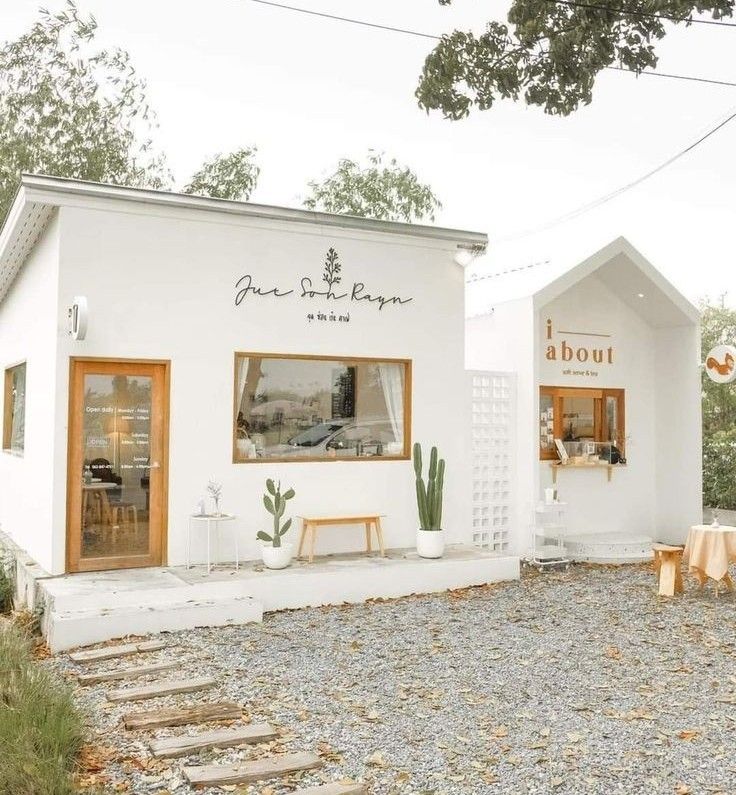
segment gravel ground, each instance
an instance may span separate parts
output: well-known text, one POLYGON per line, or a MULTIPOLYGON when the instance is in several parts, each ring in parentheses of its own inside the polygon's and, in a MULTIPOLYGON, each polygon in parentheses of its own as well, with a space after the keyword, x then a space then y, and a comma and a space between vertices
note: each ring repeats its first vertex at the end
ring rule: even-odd
MULTIPOLYGON (((520 582, 439 595, 347 607, 304 610, 268 616, 262 625, 172 633, 168 638, 178 647, 145 657, 151 661, 180 654, 186 676, 214 675, 222 686, 199 697, 180 696, 137 704, 111 705, 104 700, 105 686, 77 690, 80 702, 90 710, 100 746, 109 749, 105 791, 188 795, 192 792, 181 776, 182 759, 163 763, 149 759, 144 742, 147 733, 125 733, 118 725, 122 712, 197 701, 232 699, 244 705, 246 719, 271 722, 282 732, 277 742, 262 746, 206 752, 189 763, 238 761, 283 751, 316 750, 326 759, 323 770, 269 785, 231 787, 228 791, 280 795, 293 789, 346 778, 365 781, 374 795, 463 793, 688 794, 736 792, 736 596, 696 591, 691 582, 684 597, 668 600, 657 598, 649 566, 605 567, 576 566, 566 573, 526 573, 520 582)), ((67 676, 78 670, 65 656, 48 662, 67 676)), ((157 736, 202 730, 198 728, 156 731, 157 736)))

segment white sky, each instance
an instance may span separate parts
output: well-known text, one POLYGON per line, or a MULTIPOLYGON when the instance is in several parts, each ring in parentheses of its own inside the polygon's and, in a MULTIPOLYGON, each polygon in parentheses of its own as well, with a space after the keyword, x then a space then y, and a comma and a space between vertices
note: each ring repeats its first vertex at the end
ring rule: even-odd
MULTIPOLYGON (((331 171, 340 156, 359 157, 369 148, 382 150, 414 168, 444 201, 436 223, 487 232, 491 239, 490 255, 480 267, 493 271, 551 257, 576 262, 619 235, 625 236, 691 299, 729 291, 729 303, 736 303, 732 239, 736 207, 736 121, 652 180, 572 222, 521 239, 498 243, 492 241, 542 224, 637 177, 684 147, 736 107, 736 89, 616 73, 600 76, 592 105, 565 119, 546 116, 540 110, 508 102, 458 123, 419 110, 413 95, 424 58, 433 42, 265 7, 246 0, 125 0, 79 0, 80 7, 98 17, 101 42, 127 48, 139 73, 149 81, 149 98, 159 117, 158 141, 180 186, 206 157, 253 143, 258 146, 262 175, 252 201, 299 206, 309 180, 331 171)), ((289 0, 294 5, 434 33, 504 18, 510 0, 457 0, 447 9, 432 0, 289 0)), ((736 29, 695 26, 676 30, 660 45, 660 70, 736 82, 736 29)), ((40 0, 5 0, 0 11, 0 40, 17 36, 35 20, 40 0)), ((62 6, 59 0, 47 3, 52 10, 62 6)))

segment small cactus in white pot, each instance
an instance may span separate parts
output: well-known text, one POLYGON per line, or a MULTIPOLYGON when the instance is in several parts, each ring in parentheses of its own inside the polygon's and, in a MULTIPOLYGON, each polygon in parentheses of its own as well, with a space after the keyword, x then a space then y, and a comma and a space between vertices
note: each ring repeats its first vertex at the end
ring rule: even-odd
POLYGON ((437 448, 432 446, 426 485, 422 473, 422 452, 420 443, 415 443, 413 451, 413 458, 416 482, 417 503, 419 518, 419 528, 417 532, 417 551, 420 557, 429 558, 440 558, 444 555, 445 540, 442 525, 442 515, 445 463, 444 459, 439 459, 437 448))
POLYGON ((290 488, 282 495, 281 490, 281 483, 275 484, 272 479, 267 479, 266 483, 267 493, 263 495, 263 502, 266 509, 273 517, 273 530, 271 535, 263 531, 257 532, 257 537, 262 543, 262 557, 265 567, 272 569, 282 569, 288 567, 291 561, 293 552, 293 544, 281 540, 291 527, 292 519, 288 518, 282 523, 282 518, 285 512, 287 501, 292 499, 295 495, 294 489, 290 488))

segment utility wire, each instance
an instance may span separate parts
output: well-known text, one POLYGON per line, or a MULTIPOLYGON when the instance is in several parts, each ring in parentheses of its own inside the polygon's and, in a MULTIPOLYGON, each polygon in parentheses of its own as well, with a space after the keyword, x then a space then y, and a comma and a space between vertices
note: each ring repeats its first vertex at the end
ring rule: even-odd
MULTIPOLYGON (((503 237, 494 239, 495 243, 519 239, 571 220, 614 199, 623 193, 636 187, 668 167, 704 142, 736 118, 736 110, 732 110, 729 115, 685 148, 654 168, 634 180, 599 198, 583 205, 540 226, 503 237)), ((425 33, 310 10, 267 0, 249 0, 253 2, 276 8, 352 24, 431 39, 440 41, 441 37, 425 33)), ((636 74, 732 86, 736 86, 736 83, 711 80, 703 78, 655 72, 641 72, 636 74)), ((635 72, 621 67, 607 67, 613 70, 635 72)), ((535 267, 541 263, 533 263, 530 267, 535 267)), ((574 0, 564 0, 565 4, 574 0)), ((524 267, 517 270, 527 269, 524 267)))
POLYGON ((736 22, 726 22, 719 20, 695 19, 688 17, 677 17, 664 14, 610 6, 584 2, 577 0, 545 0, 548 2, 559 5, 575 8, 581 8, 606 11, 620 15, 657 19, 676 22, 684 22, 690 24, 699 24, 728 27, 736 28, 736 22))
POLYGON ((408 29, 404 29, 356 19, 339 16, 275 2, 271 0, 251 0, 251 2, 286 10, 302 13, 309 15, 363 26, 372 28, 430 39, 436 40, 440 40, 442 37, 408 29))
MULTIPOLYGON (((276 2, 272 0, 249 0, 252 2, 282 10, 290 11, 350 24, 438 41, 442 40, 441 36, 426 33, 367 21, 358 19, 340 16, 276 2)), ((632 73, 637 75, 675 79, 722 86, 736 87, 736 82, 724 81, 693 76, 644 71, 639 71, 622 67, 609 66, 604 68, 609 70, 632 73)), ((548 0, 552 2, 571 4, 573 0, 548 0)))
POLYGON ((682 158, 730 123, 736 118, 736 109, 731 109, 728 116, 686 147, 678 152, 649 171, 630 182, 598 198, 541 225, 493 240, 494 243, 507 242, 529 236, 574 219, 607 203, 627 191, 633 189, 682 158))

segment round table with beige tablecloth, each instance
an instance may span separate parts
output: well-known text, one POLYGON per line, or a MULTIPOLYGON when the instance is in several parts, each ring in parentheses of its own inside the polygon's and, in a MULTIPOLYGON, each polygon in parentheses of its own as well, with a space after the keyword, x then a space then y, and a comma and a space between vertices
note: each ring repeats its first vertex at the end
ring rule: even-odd
POLYGON ((736 527, 727 526, 696 525, 690 528, 685 548, 683 558, 688 563, 689 569, 699 580, 702 586, 708 578, 718 581, 724 581, 729 588, 733 587, 728 571, 729 563, 736 562, 736 527))

